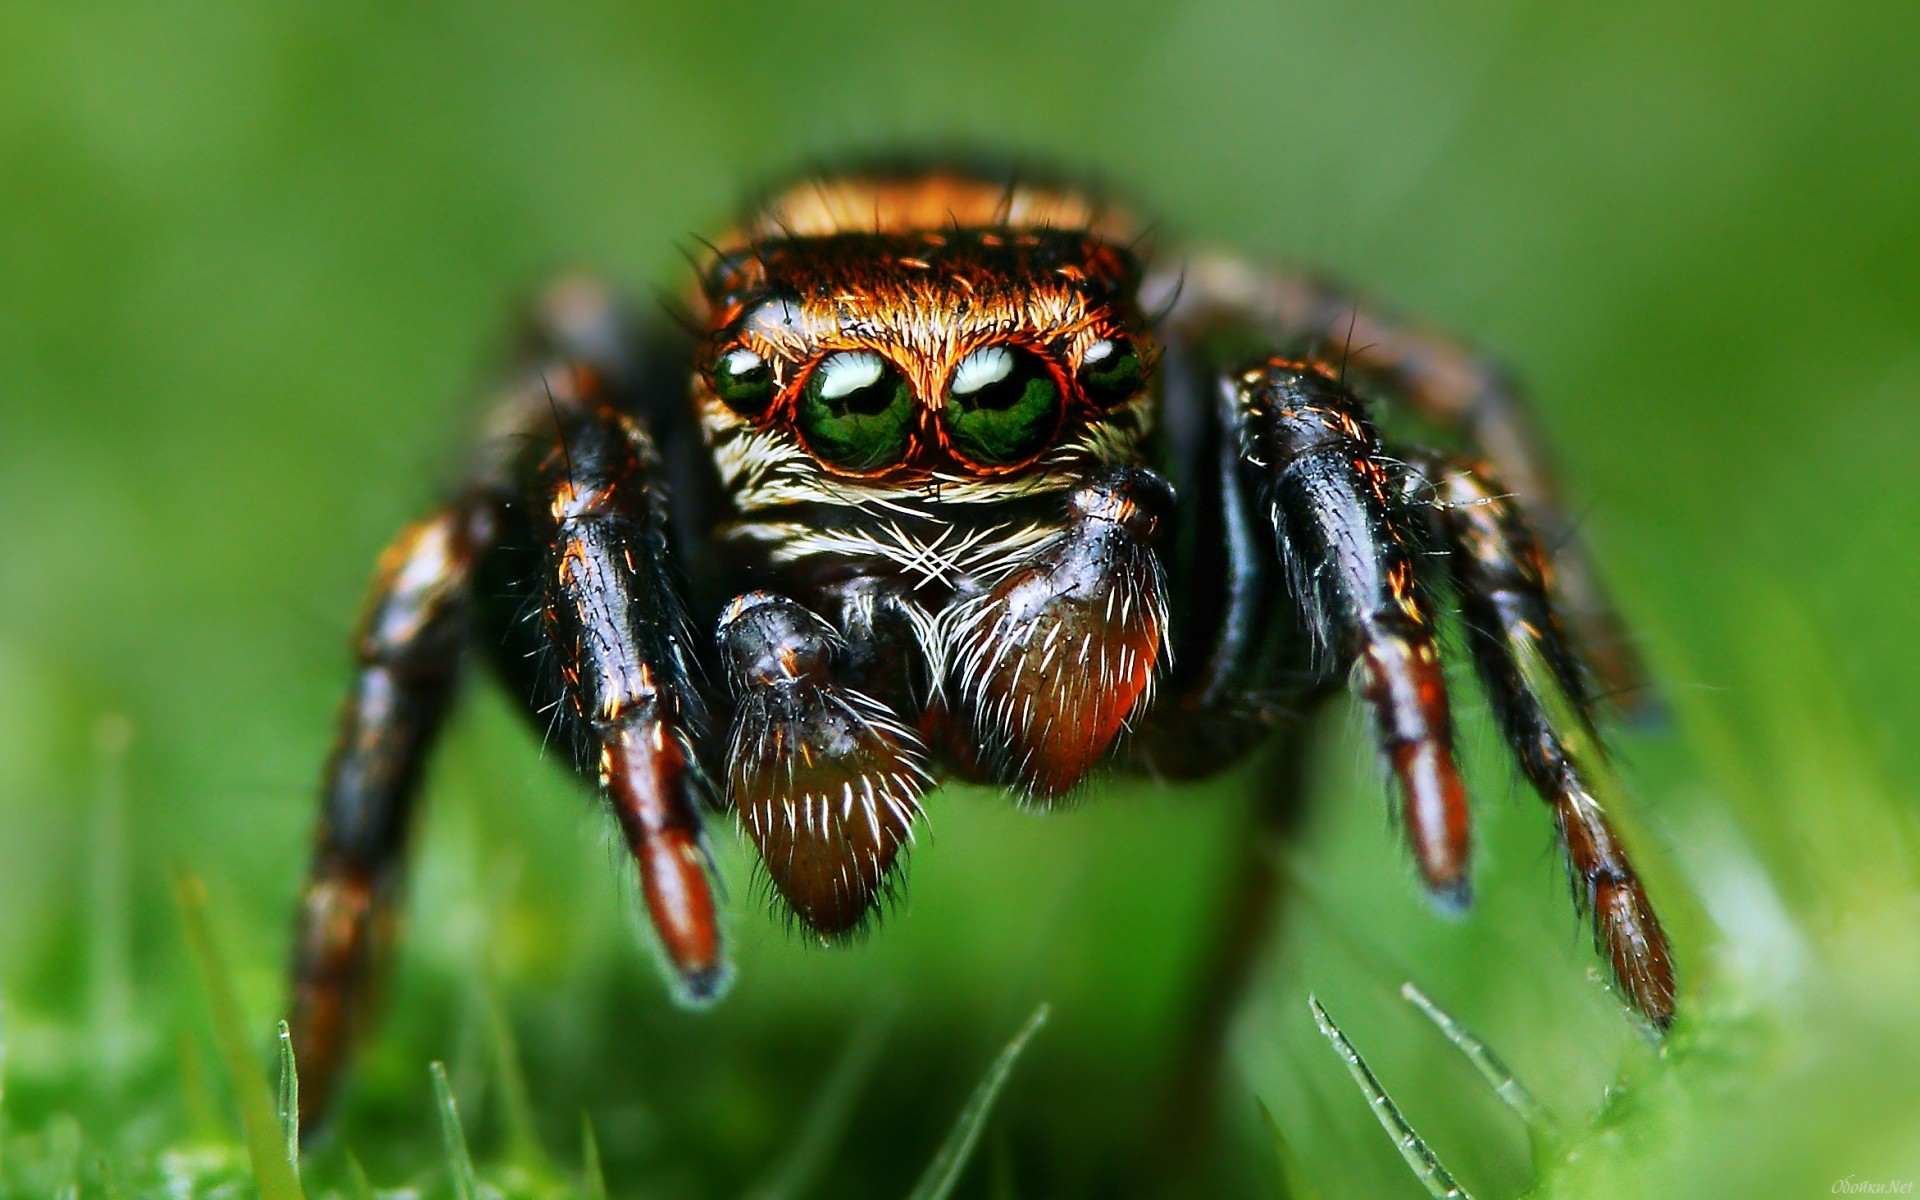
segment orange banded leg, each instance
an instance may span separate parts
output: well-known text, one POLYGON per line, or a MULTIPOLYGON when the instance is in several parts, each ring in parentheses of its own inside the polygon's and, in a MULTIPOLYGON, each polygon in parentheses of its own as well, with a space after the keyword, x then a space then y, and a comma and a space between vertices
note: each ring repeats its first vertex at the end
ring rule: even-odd
POLYGON ((1579 907, 1591 916, 1596 941, 1628 1001, 1660 1030, 1669 1027, 1674 1015, 1675 972, 1666 939, 1626 851, 1594 795, 1570 746, 1564 724, 1580 726, 1588 749, 1600 753, 1582 698, 1574 659, 1548 601, 1541 548, 1520 513, 1486 470, 1436 462, 1428 470, 1438 495, 1434 518, 1442 531, 1472 653, 1499 725, 1531 784, 1552 809, 1579 907))
POLYGON ((597 404, 596 380, 589 372, 555 380, 548 436, 533 443, 518 469, 532 473, 523 491, 539 499, 514 515, 531 528, 512 531, 541 549, 531 584, 549 673, 542 689, 572 744, 577 769, 598 780, 636 862, 647 909, 677 995, 687 1004, 702 1005, 718 999, 728 979, 708 858, 701 836, 702 783, 692 743, 702 716, 692 646, 669 558, 663 502, 656 484, 657 462, 648 434, 631 418, 597 404))
POLYGON ((1396 480, 1396 464, 1387 457, 1362 405, 1324 366, 1273 358, 1236 378, 1244 454, 1265 476, 1269 512, 1295 597, 1326 666, 1353 663, 1354 685, 1373 710, 1378 740, 1398 785, 1404 822, 1419 869, 1431 896, 1446 908, 1462 908, 1470 901, 1468 806, 1456 761, 1453 730, 1430 600, 1415 569, 1422 528, 1396 480))
POLYGON ((355 1035, 364 1023, 381 952, 389 937, 402 877, 410 825, 426 757, 453 698, 470 605, 470 575, 482 521, 464 508, 451 508, 405 531, 385 552, 355 642, 356 674, 340 715, 337 740, 326 770, 314 855, 293 939, 291 1032, 299 1069, 302 1128, 313 1130, 327 1111, 355 1035))
POLYGON ((1001 782, 1048 800, 1069 792, 1104 755, 1130 719, 1150 704, 1156 671, 1166 659, 1167 602, 1164 574, 1150 543, 1171 512, 1173 497, 1169 484, 1148 470, 1128 467, 1107 469, 1069 493, 1070 521, 1062 532, 983 595, 951 610, 957 633, 952 659, 956 690, 978 746, 1001 782))
POLYGON ((1409 325, 1355 300, 1351 294, 1308 275, 1257 272, 1223 259, 1192 264, 1182 279, 1180 307, 1201 314, 1223 310, 1262 321, 1282 345, 1297 346, 1321 359, 1339 363, 1347 375, 1376 382, 1391 397, 1405 402, 1420 418, 1464 435, 1475 455, 1488 461, 1520 498, 1528 518, 1553 556, 1550 590, 1561 600, 1599 691, 1632 716, 1657 712, 1657 698, 1646 685, 1645 668, 1559 496, 1553 465, 1521 389, 1495 363, 1458 342, 1409 325))

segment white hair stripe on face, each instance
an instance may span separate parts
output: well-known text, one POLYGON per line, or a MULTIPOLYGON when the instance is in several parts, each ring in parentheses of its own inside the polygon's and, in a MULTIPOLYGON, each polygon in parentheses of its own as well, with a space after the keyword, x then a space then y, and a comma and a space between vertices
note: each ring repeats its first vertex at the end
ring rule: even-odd
POLYGON ((1014 362, 1011 352, 1002 346, 985 346, 970 353, 957 365, 950 388, 954 395, 969 395, 1007 378, 1013 370, 1014 362))
POLYGON ((846 351, 829 355, 820 365, 819 397, 828 400, 839 399, 870 386, 879 380, 884 369, 884 362, 878 354, 868 351, 846 351))

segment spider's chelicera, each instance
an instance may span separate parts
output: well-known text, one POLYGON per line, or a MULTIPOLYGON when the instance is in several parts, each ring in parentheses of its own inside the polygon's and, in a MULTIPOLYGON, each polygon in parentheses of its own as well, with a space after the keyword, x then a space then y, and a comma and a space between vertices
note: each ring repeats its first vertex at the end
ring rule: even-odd
MULTIPOLYGON (((521 365, 462 488, 386 553, 356 645, 357 669, 326 778, 316 855, 296 934, 293 1028, 310 1119, 330 1096, 397 891, 420 775, 469 648, 481 652, 606 799, 633 854, 670 979, 688 1002, 716 999, 728 978, 702 816, 731 810, 797 922, 827 939, 855 932, 885 898, 938 778, 992 782, 1037 805, 1058 801, 1104 764, 1169 779, 1208 775, 1273 742, 1290 769, 1302 761, 1306 713, 1346 683, 1371 712, 1419 873, 1436 900, 1456 908, 1469 899, 1469 824, 1438 637, 1436 595, 1451 596, 1494 713, 1523 771, 1551 808, 1581 903, 1625 998, 1659 1028, 1673 1016, 1673 969, 1659 924, 1573 748, 1593 747, 1591 695, 1632 681, 1617 624, 1555 501, 1529 422, 1500 374, 1449 342, 1392 323, 1314 282, 1212 257, 1146 262, 1129 218, 1074 191, 954 172, 920 171, 817 178, 774 198, 711 249, 695 299, 694 328, 637 328, 592 285, 556 287, 538 307, 521 365), (1380 432, 1413 419, 1447 432, 1458 452, 1439 452, 1380 432)), ((1263 782, 1260 810, 1278 817, 1295 807, 1298 780, 1289 769, 1263 782)))

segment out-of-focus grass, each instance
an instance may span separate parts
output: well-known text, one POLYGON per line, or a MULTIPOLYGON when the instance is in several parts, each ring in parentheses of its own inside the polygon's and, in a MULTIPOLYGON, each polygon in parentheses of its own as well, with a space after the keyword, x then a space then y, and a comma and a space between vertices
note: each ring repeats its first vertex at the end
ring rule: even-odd
MULTIPOLYGON (((1920 1084, 1914 1077, 1920 1037, 1908 1000, 1920 984, 1919 832, 1912 802, 1882 776, 1845 697, 1823 686, 1818 641, 1783 596, 1756 585, 1749 594, 1756 668, 1771 674, 1793 663, 1800 694, 1767 696, 1752 733, 1733 731, 1723 700, 1691 689, 1677 694, 1679 724, 1711 764, 1702 777, 1703 802, 1666 840, 1672 855, 1668 887, 1684 889, 1685 923, 1687 1002, 1683 1019, 1664 1045, 1633 1037, 1607 1057, 1615 1072, 1605 1089, 1571 1099, 1584 1118, 1572 1128, 1535 1126, 1535 1153, 1527 1157, 1512 1143, 1526 1123, 1495 1108, 1493 1090, 1463 1070, 1413 1087, 1435 1093, 1413 1103, 1375 1045, 1361 1046, 1408 1117, 1443 1161, 1476 1163, 1463 1180, 1476 1195, 1509 1193, 1530 1170, 1538 1176, 1534 1195, 1561 1197, 1724 1195, 1787 1196, 1824 1191, 1842 1180, 1903 1181, 1920 1153, 1920 1084), (1509 1143, 1500 1163, 1483 1161, 1484 1147, 1460 1138, 1509 1143), (1435 1135, 1450 1122, 1464 1125, 1460 1132, 1435 1135)), ((1309 1065, 1303 1072, 1323 1108, 1361 1105, 1309 1065)), ((1290 1143, 1313 1143, 1314 1111, 1282 1113, 1290 1143)), ((1506 1032, 1508 1058, 1530 1063, 1552 1056, 1550 1043, 1527 1044, 1506 1032)), ((1385 1037, 1419 1027, 1409 1014, 1384 1009, 1385 1037)), ((1282 989, 1268 1020, 1282 1022, 1289 989, 1282 989)))
MULTIPOLYGON (((267 1078, 287 926, 352 610, 378 545, 442 483, 512 295, 552 267, 585 264, 636 286, 679 286, 676 241, 722 217, 743 186, 813 155, 937 139, 1000 145, 1107 176, 1167 218, 1161 234, 1316 262, 1499 350, 1532 382, 1603 562, 1644 635, 1675 725, 1619 736, 1620 814, 1676 939, 1684 1016, 1664 1051, 1641 1039, 1600 985, 1553 855, 1547 821, 1465 704, 1480 831, 1477 910, 1460 924, 1434 918, 1413 888, 1360 736, 1332 725, 1317 817, 1287 866, 1298 884, 1256 996, 1235 1026, 1223 1139, 1189 1194, 1273 1194, 1281 1187, 1256 1095, 1322 1196, 1418 1194, 1306 1014, 1318 993, 1446 1165, 1477 1195, 1797 1195, 1853 1180, 1920 1178, 1914 784, 1896 768, 1920 713, 1907 546, 1920 519, 1909 459, 1920 434, 1916 13, 1911 6, 1264 4, 895 6, 851 24, 795 5, 731 5, 707 15, 592 3, 561 14, 502 4, 228 6, 191 0, 154 9, 27 3, 0 7, 0 857, 0 1190, 23 1195, 205 1193, 250 1186, 250 1166, 169 890, 176 863, 206 882, 209 923, 267 1078), (1519 1124, 1397 992, 1409 978, 1487 1041, 1565 1125, 1537 1163, 1519 1124)), ((1036 819, 976 791, 938 795, 905 912, 857 951, 812 951, 758 918, 739 847, 720 836, 742 974, 726 1005, 697 1018, 670 1007, 633 933, 620 862, 599 823, 498 698, 481 691, 457 720, 435 770, 401 958, 339 1124, 303 1162, 307 1193, 452 1189, 427 1063, 443 1060, 483 1191, 697 1196, 746 1192, 799 1158, 821 1197, 906 1194, 1007 1033, 1042 999, 1054 1014, 1008 1084, 963 1195, 1122 1193, 1240 826, 1252 769, 1201 790, 1117 787, 1073 813, 1036 819), (872 1067, 837 1087, 845 1047, 894 1012, 872 1067)))

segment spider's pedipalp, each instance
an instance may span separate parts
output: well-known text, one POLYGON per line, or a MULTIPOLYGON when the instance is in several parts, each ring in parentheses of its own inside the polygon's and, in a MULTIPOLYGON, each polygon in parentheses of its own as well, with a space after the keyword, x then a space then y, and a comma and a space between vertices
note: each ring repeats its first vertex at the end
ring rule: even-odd
POLYGON ((1276 357, 1245 371, 1236 380, 1244 454, 1266 478, 1266 497, 1278 547, 1324 666, 1352 662, 1356 689, 1374 710, 1379 742, 1398 784, 1407 833, 1428 891, 1444 907, 1460 909, 1469 902, 1470 817, 1455 755, 1451 716, 1430 601, 1415 567, 1421 532, 1363 406, 1331 373, 1316 365, 1276 357))
POLYGON ((1437 494, 1432 518, 1443 536, 1471 651, 1497 720, 1531 784, 1552 809, 1580 908, 1591 916, 1596 939, 1630 1004, 1663 1031, 1674 1017, 1675 973, 1664 934, 1626 851, 1598 801, 1570 743, 1578 738, 1592 753, 1599 754, 1574 657, 1548 599, 1543 552, 1517 507, 1507 499, 1486 469, 1431 458, 1425 468, 1437 494))
POLYGON ((1003 782, 1046 800, 1070 791, 1106 754, 1129 720, 1152 703, 1154 677, 1168 656, 1166 581, 1150 543, 1173 506, 1172 489, 1161 477, 1138 467, 1103 470, 1069 494, 1069 524, 991 590, 953 609, 952 687, 971 721, 974 745, 1003 782))
POLYGON ((836 683, 832 666, 843 650, 839 636, 824 620, 792 600, 757 591, 735 599, 722 616, 717 639, 735 701, 728 757, 727 789, 741 823, 758 850, 770 880, 803 925, 825 938, 854 933, 873 911, 921 812, 919 800, 931 786, 919 738, 878 700, 836 683))

